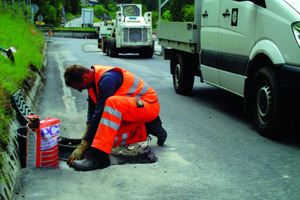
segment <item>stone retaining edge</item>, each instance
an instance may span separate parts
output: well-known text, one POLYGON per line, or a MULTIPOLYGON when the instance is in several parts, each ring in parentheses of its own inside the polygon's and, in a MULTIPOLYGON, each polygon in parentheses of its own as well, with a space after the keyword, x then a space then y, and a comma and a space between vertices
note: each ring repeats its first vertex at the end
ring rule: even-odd
MULTIPOLYGON (((18 154, 19 150, 18 137, 15 132, 18 127, 20 127, 20 125, 15 116, 10 125, 8 144, 8 148, 7 152, 0 153, 3 158, 4 162, 3 166, 5 180, 2 182, 0 182, 0 200, 11 200, 13 196, 15 187, 17 182, 19 173, 21 169, 20 159, 18 154)), ((32 107, 32 106, 37 99, 38 95, 38 91, 40 91, 43 84, 41 84, 42 79, 37 72, 36 74, 36 78, 34 86, 31 89, 28 96, 24 97, 28 106, 32 107)), ((45 67, 47 60, 45 56, 43 63, 45 67)), ((44 55, 47 48, 47 44, 45 41, 44 55)))

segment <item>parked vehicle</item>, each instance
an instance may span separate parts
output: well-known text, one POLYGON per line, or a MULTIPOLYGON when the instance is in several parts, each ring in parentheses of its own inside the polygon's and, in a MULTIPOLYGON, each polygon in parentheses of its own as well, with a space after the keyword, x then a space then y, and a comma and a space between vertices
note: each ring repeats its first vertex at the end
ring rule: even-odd
POLYGON ((115 20, 113 21, 105 21, 100 23, 98 27, 97 25, 97 30, 96 32, 98 36, 98 48, 101 48, 103 53, 106 53, 107 43, 106 39, 109 37, 112 37, 114 30, 114 26, 115 20))
POLYGON ((102 45, 98 45, 101 47, 104 54, 105 52, 108 56, 115 57, 120 53, 138 53, 142 56, 150 58, 153 56, 154 46, 154 42, 152 39, 152 16, 150 11, 146 13, 142 16, 142 4, 117 4, 116 20, 109 22, 109 21, 99 27, 98 43, 102 45))
POLYGON ((86 8, 82 8, 81 10, 82 26, 83 27, 93 27, 93 24, 94 20, 93 22, 94 13, 94 9, 86 8))
POLYGON ((192 90, 195 76, 199 76, 201 81, 231 92, 243 98, 245 103, 245 111, 251 115, 260 134, 267 137, 272 137, 284 125, 283 121, 288 114, 287 109, 299 106, 300 76, 300 2, 295 0, 195 0, 195 13, 194 22, 158 22, 157 33, 159 44, 165 47, 164 54, 166 59, 170 59, 170 70, 173 77, 173 84, 176 92, 180 94, 187 94, 192 90))

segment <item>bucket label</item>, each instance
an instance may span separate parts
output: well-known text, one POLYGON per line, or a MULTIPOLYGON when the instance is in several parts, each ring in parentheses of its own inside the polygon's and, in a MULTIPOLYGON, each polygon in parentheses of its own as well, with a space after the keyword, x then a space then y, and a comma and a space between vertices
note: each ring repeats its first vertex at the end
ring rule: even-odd
POLYGON ((56 136, 52 138, 42 138, 41 143, 41 148, 42 152, 43 150, 47 150, 52 148, 56 146, 57 146, 58 142, 58 137, 56 136))
POLYGON ((59 134, 59 124, 57 124, 47 127, 41 129, 41 136, 44 137, 48 138, 49 137, 55 136, 59 134))

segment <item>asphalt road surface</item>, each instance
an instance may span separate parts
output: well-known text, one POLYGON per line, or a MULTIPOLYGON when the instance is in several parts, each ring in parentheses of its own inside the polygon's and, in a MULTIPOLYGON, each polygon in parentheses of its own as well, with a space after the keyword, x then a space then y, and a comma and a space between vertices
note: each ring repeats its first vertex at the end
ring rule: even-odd
MULTIPOLYGON (((70 168, 61 160, 59 169, 22 169, 19 182, 14 199, 129 199, 167 199, 236 200, 295 200, 300 198, 300 141, 292 134, 299 133, 299 129, 294 128, 287 131, 290 135, 277 140, 266 139, 257 134, 252 123, 243 112, 243 102, 241 98, 214 87, 201 83, 197 77, 192 94, 188 96, 176 95, 172 85, 172 77, 169 72, 169 61, 165 60, 161 56, 155 55, 150 59, 142 58, 134 54, 122 54, 117 58, 109 58, 101 52, 87 53, 83 52, 81 48, 85 42, 96 42, 96 40, 53 38, 52 42, 48 44, 47 59, 47 68, 45 72, 45 86, 41 94, 37 113, 42 118, 54 117, 61 119, 60 134, 65 137, 80 138, 85 127, 87 103, 87 90, 81 93, 65 86, 63 80, 64 68, 70 64, 82 64, 88 67, 94 64, 108 65, 125 68, 143 79, 157 91, 161 107, 160 116, 168 133, 166 145, 162 147, 156 146, 156 138, 152 138, 149 144, 158 158, 157 162, 150 164, 135 164, 113 165, 105 169, 88 172, 77 172, 70 168)), ((94 51, 98 50, 96 45, 87 45, 85 50, 94 51)))

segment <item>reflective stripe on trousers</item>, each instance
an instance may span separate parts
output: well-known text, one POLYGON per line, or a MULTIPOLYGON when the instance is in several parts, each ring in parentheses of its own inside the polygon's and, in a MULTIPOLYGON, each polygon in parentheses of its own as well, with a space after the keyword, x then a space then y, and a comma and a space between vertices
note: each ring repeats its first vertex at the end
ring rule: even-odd
POLYGON ((148 140, 145 125, 145 123, 154 120, 158 116, 160 107, 158 102, 152 103, 150 104, 146 102, 141 100, 139 100, 143 102, 143 107, 137 106, 136 102, 136 98, 131 97, 117 96, 112 96, 107 99, 102 117, 92 144, 92 147, 99 149, 109 154, 114 146, 126 145, 144 141, 148 140))
MULTIPOLYGON (((122 141, 120 142, 120 146, 122 146, 126 144, 126 140, 128 139, 128 133, 126 132, 127 133, 123 133, 121 139, 122 137, 122 141)), ((119 138, 117 137, 119 136, 116 136, 114 144, 114 146, 116 146, 119 138)))

